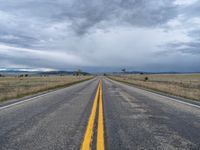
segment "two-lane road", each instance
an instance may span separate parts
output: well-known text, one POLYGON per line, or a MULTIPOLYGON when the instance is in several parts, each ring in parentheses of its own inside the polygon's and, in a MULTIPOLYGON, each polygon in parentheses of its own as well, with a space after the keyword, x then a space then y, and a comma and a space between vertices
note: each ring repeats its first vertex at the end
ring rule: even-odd
POLYGON ((89 143, 92 149, 102 148, 104 145, 106 149, 114 149, 112 150, 123 149, 200 149, 200 107, 180 102, 176 100, 133 87, 102 77, 97 78, 59 90, 16 104, 9 104, 9 107, 5 106, 0 107, 0 150, 43 150, 50 149, 54 150, 65 149, 84 149, 84 143, 89 143))

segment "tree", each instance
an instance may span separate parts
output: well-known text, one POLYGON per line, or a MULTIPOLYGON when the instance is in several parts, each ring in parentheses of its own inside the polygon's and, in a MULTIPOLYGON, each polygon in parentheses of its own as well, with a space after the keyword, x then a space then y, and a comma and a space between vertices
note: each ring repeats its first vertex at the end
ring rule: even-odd
POLYGON ((81 69, 78 69, 76 73, 77 76, 80 76, 82 73, 81 69))
POLYGON ((124 73, 126 73, 126 69, 124 67, 121 71, 124 73))
POLYGON ((21 74, 20 73, 19 77, 23 77, 25 75, 21 74))

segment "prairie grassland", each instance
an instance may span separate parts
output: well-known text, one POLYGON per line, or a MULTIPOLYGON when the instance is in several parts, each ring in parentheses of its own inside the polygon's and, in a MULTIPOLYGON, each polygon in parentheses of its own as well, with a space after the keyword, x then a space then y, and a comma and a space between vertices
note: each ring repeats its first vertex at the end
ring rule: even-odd
POLYGON ((48 77, 0 77, 0 101, 4 101, 10 99, 22 97, 26 95, 34 94, 35 93, 44 91, 56 88, 67 86, 75 83, 78 82, 92 78, 92 76, 77 76, 79 77, 73 76, 50 76, 48 77))
POLYGON ((147 88, 174 95, 191 99, 198 100, 200 101, 200 74, 145 74, 143 75, 137 74, 133 75, 126 75, 114 76, 110 76, 110 78, 129 83, 146 88, 147 88))

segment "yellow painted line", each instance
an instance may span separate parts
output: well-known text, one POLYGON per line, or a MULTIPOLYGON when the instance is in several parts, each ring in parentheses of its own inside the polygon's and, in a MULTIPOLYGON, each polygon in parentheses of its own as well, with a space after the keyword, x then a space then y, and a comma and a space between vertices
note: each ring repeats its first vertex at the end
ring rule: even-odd
POLYGON ((93 104, 91 113, 89 119, 86 130, 84 137, 83 144, 82 142, 81 150, 90 150, 91 148, 91 144, 93 133, 94 124, 95 120, 96 113, 98 101, 99 95, 100 85, 99 83, 96 93, 95 98, 93 104))
POLYGON ((98 118, 98 122, 97 137, 97 150, 104 150, 104 126, 103 111, 103 105, 102 90, 102 81, 100 81, 100 87, 99 106, 98 118))

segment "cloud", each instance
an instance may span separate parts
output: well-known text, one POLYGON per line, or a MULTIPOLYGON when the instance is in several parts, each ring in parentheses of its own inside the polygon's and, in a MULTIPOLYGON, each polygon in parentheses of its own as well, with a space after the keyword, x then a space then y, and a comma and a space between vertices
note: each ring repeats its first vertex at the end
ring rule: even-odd
POLYGON ((169 49, 163 52, 165 53, 174 52, 188 53, 189 54, 196 55, 200 55, 200 41, 195 41, 193 42, 174 43, 171 43, 167 45, 166 49, 169 49))
POLYGON ((197 0, 89 0, 85 1, 79 0, 22 0, 18 1, 8 0, 0 0, 0 64, 4 66, 18 66, 62 69, 69 67, 116 67, 126 66, 144 69, 151 68, 158 68, 162 66, 167 69, 173 66, 183 66, 174 60, 181 55, 182 59, 187 52, 189 67, 199 58, 199 52, 198 48, 199 44, 200 18, 199 10, 200 2, 197 0), (174 61, 177 65, 170 64, 174 61), (169 57, 162 57, 167 54, 169 57))
POLYGON ((136 26, 154 26, 159 25, 164 23, 170 19, 176 16, 176 10, 172 0, 159 0, 161 1, 153 0, 152 1, 146 0, 91 0, 85 1, 77 0, 73 1, 65 0, 54 1, 48 0, 41 1, 35 0, 30 0, 28 1, 22 0, 19 2, 15 2, 8 0, 7 2, 1 1, 1 6, 0 6, 2 17, 8 22, 12 22, 11 30, 18 30, 19 27, 23 25, 31 32, 30 28, 31 29, 49 27, 53 24, 58 22, 66 25, 65 22, 68 22, 68 24, 74 32, 78 34, 82 34, 87 33, 90 28, 96 27, 100 24, 104 25, 108 22, 112 22, 118 25, 126 23, 136 26))
POLYGON ((26 63, 26 67, 37 67, 41 68, 41 66, 47 68, 64 68, 68 66, 90 66, 90 62, 83 60, 77 56, 74 55, 61 52, 53 51, 46 51, 29 49, 23 48, 19 48, 2 45, 0 45, 0 53, 1 61, 6 61, 10 63, 8 64, 17 64, 22 66, 26 63))
POLYGON ((164 0, 158 1, 154 0, 150 1, 146 0, 95 0, 84 1, 79 0, 75 1, 70 9, 64 13, 63 17, 67 17, 72 23, 72 26, 76 33, 81 34, 87 33, 90 28, 101 26, 105 27, 107 22, 109 22, 113 25, 130 24, 128 25, 147 27, 157 26, 166 22, 170 19, 176 16, 176 9, 171 0, 164 0))

